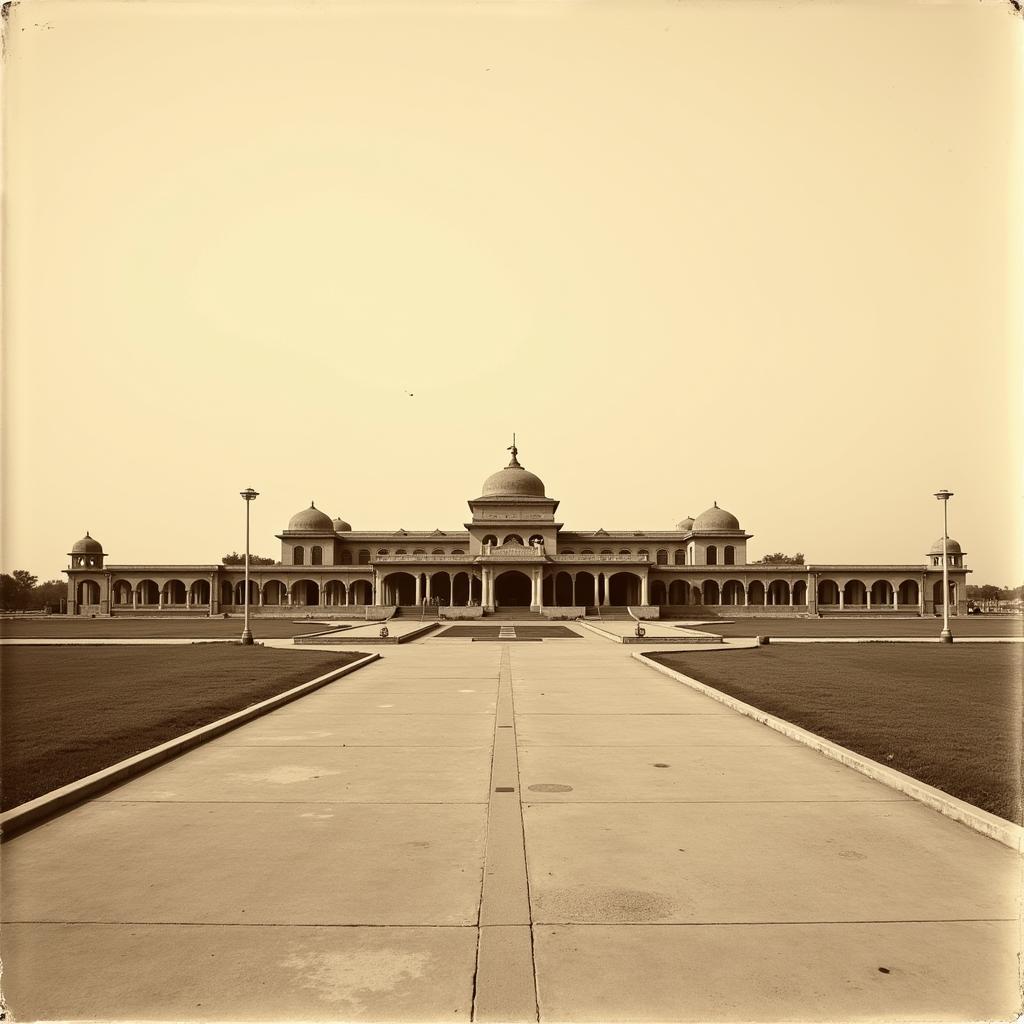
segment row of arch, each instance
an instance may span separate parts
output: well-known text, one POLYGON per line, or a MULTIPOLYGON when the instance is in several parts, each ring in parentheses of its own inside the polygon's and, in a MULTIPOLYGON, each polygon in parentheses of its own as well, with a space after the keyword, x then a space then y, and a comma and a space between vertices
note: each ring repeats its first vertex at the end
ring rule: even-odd
MULTIPOLYGON (((736 549, 734 545, 725 545, 721 549, 716 545, 708 545, 705 549, 705 565, 736 565, 736 549), (718 561, 721 554, 721 563, 718 561)), ((655 552, 654 563, 660 565, 689 565, 686 548, 679 548, 671 552, 667 549, 659 549, 655 552)), ((561 554, 601 557, 616 554, 612 549, 606 548, 596 551, 592 549, 583 549, 578 552, 574 549, 568 548, 560 551, 561 554)), ((633 556, 643 560, 651 560, 651 553, 649 549, 640 549, 634 552, 630 549, 622 548, 616 552, 620 555, 633 556)))
MULTIPOLYGON (((370 565, 372 555, 370 549, 361 549, 354 553, 349 548, 341 548, 337 554, 336 565, 349 565, 353 564, 370 565)), ((448 553, 439 547, 429 551, 420 547, 410 552, 406 549, 400 548, 393 553, 400 555, 443 555, 447 554, 462 555, 466 553, 463 549, 454 549, 448 553)), ((308 564, 315 566, 323 565, 323 548, 319 545, 313 545, 308 550, 309 560, 308 564)), ((292 565, 306 565, 307 549, 302 545, 295 545, 292 549, 292 565)), ((386 555, 391 553, 388 548, 379 548, 375 554, 386 555)))
MULTIPOLYGON (((383 577, 379 596, 368 578, 351 581, 331 580, 322 586, 312 579, 299 579, 288 584, 281 580, 249 581, 250 605, 344 605, 376 603, 410 605, 426 600, 448 605, 480 603, 481 579, 468 571, 413 574, 398 570, 383 577)), ((723 581, 707 580, 697 584, 686 580, 651 581, 648 600, 653 605, 806 605, 808 593, 806 581, 756 580, 746 583, 735 579, 723 581)), ((640 605, 643 596, 642 577, 630 572, 607 574, 561 571, 543 578, 542 593, 546 606, 640 605)), ((859 579, 848 579, 842 586, 832 578, 818 581, 816 597, 819 607, 908 607, 920 604, 921 590, 917 580, 876 580, 869 584, 859 579)), ((210 605, 212 585, 204 578, 188 584, 177 578, 160 585, 150 578, 134 584, 126 580, 114 581, 112 596, 114 607, 156 606, 183 607, 210 605)), ((530 577, 517 570, 507 570, 495 577, 495 601, 502 605, 530 605, 532 594, 530 577)), ((243 605, 245 598, 245 582, 223 580, 218 595, 221 605, 243 605)), ((77 583, 76 598, 79 605, 99 605, 101 595, 98 581, 86 579, 77 583)), ((934 582, 931 599, 936 607, 942 605, 942 581, 934 582)), ((955 606, 958 598, 957 582, 949 582, 949 602, 955 606)))

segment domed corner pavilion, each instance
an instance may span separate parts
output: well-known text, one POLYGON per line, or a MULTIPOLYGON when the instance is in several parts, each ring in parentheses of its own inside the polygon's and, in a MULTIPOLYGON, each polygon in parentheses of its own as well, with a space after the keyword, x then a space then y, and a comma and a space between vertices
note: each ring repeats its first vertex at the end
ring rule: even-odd
MULTIPOLYGON (((470 520, 458 528, 363 530, 311 503, 294 514, 279 534, 280 560, 273 565, 251 565, 248 598, 251 613, 258 616, 380 617, 396 607, 416 613, 461 618, 504 612, 555 617, 632 612, 636 617, 699 618, 709 615, 941 615, 943 542, 932 545, 922 564, 776 564, 748 561, 747 545, 753 536, 741 527, 739 518, 716 501, 697 516, 685 515, 672 529, 567 529, 555 518, 560 502, 548 496, 544 481, 520 463, 514 441, 508 463, 485 478, 478 497, 468 500, 470 520)), ((75 615, 242 615, 246 599, 243 565, 107 565, 103 546, 87 533, 69 552, 68 613, 75 615)), ((950 610, 955 615, 966 614, 966 555, 955 540, 947 541, 950 610)))

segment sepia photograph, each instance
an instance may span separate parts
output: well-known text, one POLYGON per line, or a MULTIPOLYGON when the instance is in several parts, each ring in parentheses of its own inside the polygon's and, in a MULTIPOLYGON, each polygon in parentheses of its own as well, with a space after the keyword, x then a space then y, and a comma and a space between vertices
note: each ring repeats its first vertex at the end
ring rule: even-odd
POLYGON ((19 1022, 479 1022, 483 1024, 808 1024, 1017 1022, 1024 1011, 1022 752, 1024 677, 1024 18, 1017 0, 9 0, 3 3, 2 420, 0 483, 0 1020, 19 1022))

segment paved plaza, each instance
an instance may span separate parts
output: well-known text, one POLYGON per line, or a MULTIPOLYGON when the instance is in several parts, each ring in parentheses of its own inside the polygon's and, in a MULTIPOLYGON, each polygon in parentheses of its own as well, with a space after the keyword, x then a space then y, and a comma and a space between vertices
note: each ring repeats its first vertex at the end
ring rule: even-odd
POLYGON ((3 848, 5 996, 15 1019, 715 1021, 1009 1019, 1020 1009, 1017 976, 1019 860, 1014 852, 634 661, 632 648, 575 627, 579 636, 505 644, 437 634, 382 650, 381 660, 9 841, 3 848))

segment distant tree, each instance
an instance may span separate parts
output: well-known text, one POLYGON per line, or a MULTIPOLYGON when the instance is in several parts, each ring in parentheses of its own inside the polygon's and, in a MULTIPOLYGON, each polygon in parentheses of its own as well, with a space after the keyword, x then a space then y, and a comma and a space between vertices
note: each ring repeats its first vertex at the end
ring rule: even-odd
POLYGON ((67 585, 66 581, 55 579, 37 584, 32 590, 30 607, 40 609, 50 606, 59 607, 62 600, 66 600, 67 594, 67 585))
POLYGON ((25 570, 15 570, 10 574, 0 574, 0 607, 6 610, 25 610, 30 602, 33 588, 37 582, 38 578, 25 570))
POLYGON ((805 558, 803 553, 797 553, 793 555, 788 555, 781 552, 775 552, 777 553, 767 554, 752 564, 777 564, 800 565, 805 564, 805 558))
MULTIPOLYGON (((244 565, 245 561, 244 553, 233 552, 222 557, 222 564, 227 565, 244 565)), ((250 554, 250 565, 271 565, 276 564, 273 558, 250 554)))

